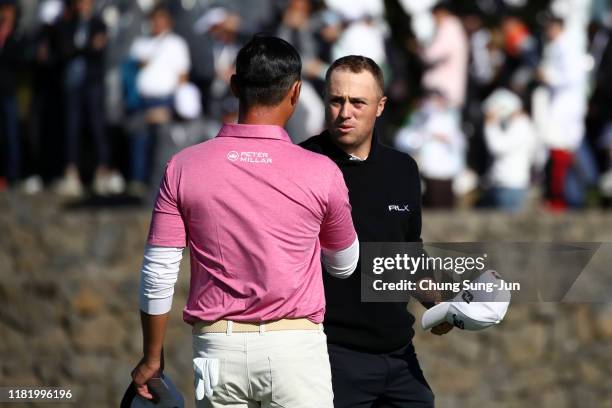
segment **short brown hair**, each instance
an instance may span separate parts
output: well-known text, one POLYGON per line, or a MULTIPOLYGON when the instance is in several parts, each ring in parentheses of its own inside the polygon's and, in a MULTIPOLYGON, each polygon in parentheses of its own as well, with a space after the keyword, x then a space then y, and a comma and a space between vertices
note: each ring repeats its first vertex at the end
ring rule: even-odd
POLYGON ((385 89, 383 72, 379 66, 370 58, 358 55, 349 55, 338 59, 333 62, 327 71, 325 79, 328 86, 332 72, 336 70, 345 70, 354 73, 360 73, 364 71, 367 71, 371 73, 375 79, 380 91, 381 96, 384 95, 384 89, 385 89))

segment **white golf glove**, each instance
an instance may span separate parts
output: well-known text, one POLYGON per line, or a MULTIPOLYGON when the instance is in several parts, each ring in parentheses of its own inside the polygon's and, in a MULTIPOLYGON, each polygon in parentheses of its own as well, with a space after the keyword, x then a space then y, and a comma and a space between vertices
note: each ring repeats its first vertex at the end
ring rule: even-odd
POLYGON ((219 359, 204 358, 198 357, 193 359, 195 375, 195 392, 197 400, 202 400, 205 396, 211 398, 213 394, 213 388, 218 384, 219 378, 219 359))

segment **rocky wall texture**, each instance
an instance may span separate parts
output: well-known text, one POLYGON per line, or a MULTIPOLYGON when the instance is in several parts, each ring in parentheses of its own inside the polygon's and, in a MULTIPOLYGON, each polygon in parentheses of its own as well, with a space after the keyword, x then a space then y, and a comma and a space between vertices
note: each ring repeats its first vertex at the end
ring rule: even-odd
MULTIPOLYGON (((12 197, 0 195, 0 386, 59 386, 72 389, 79 402, 52 406, 116 407, 129 380, 129 374, 139 357, 141 349, 137 294, 139 268, 149 220, 149 211, 137 208, 67 209, 50 196, 12 197)), ((424 373, 435 393, 438 407, 612 407, 612 296, 610 302, 594 304, 538 303, 513 305, 501 326, 481 332, 462 332, 456 329, 441 338, 418 330, 415 343, 424 373)), ((424 240, 429 241, 612 241, 612 214, 597 212, 567 214, 562 216, 540 213, 512 216, 483 212, 428 213, 424 215, 424 240)), ((190 329, 181 320, 181 309, 185 302, 189 275, 188 260, 185 256, 176 290, 174 306, 166 339, 166 369, 186 396, 187 406, 193 406, 190 329)), ((412 304, 415 313, 419 318, 423 308, 412 304)))

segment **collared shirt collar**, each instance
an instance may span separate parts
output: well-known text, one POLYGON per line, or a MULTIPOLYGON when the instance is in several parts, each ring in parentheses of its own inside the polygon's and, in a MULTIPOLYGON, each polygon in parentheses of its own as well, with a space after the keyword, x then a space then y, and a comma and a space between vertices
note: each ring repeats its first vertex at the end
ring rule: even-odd
POLYGON ((367 160, 368 157, 364 158, 361 158, 355 155, 349 153, 349 160, 361 162, 367 160))
POLYGON ((282 127, 274 125, 261 125, 239 124, 224 124, 219 132, 217 137, 233 137, 248 138, 271 139, 281 140, 291 142, 290 138, 286 132, 282 127))

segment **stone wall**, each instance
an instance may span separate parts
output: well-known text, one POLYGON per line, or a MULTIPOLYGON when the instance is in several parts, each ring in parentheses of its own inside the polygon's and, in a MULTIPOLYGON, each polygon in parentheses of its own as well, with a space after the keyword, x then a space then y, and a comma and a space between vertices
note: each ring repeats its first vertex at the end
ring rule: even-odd
MULTIPOLYGON (((72 389, 80 402, 64 406, 115 407, 129 381, 129 373, 140 356, 141 346, 137 299, 138 274, 149 218, 148 210, 133 208, 66 209, 51 196, 15 197, 0 195, 0 386, 60 386, 72 389)), ((415 342, 423 370, 436 394, 438 407, 612 407, 612 302, 595 304, 534 303, 513 305, 502 325, 482 332, 462 332, 456 329, 441 338, 418 330, 415 342)), ((597 212, 557 216, 541 213, 512 216, 482 212, 429 213, 424 214, 424 239, 430 241, 476 241, 495 240, 518 241, 612 241, 612 215, 597 212)), ((180 317, 188 286, 188 262, 183 262, 166 341, 166 369, 186 396, 187 406, 193 406, 190 331, 180 317)), ((422 312, 421 306, 411 305, 418 318, 422 312)))

